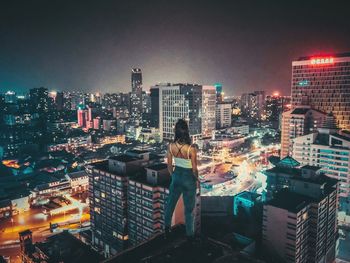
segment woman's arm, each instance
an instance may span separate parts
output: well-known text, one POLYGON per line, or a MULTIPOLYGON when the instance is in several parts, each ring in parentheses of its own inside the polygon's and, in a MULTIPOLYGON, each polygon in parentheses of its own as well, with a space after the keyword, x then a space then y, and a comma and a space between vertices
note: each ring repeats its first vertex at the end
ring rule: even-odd
POLYGON ((195 147, 191 147, 191 153, 190 158, 191 156, 192 169, 195 176, 198 181, 198 175, 197 158, 197 151, 195 147))
POLYGON ((168 145, 167 156, 167 167, 170 174, 174 173, 173 172, 173 160, 170 148, 171 146, 171 144, 168 145))

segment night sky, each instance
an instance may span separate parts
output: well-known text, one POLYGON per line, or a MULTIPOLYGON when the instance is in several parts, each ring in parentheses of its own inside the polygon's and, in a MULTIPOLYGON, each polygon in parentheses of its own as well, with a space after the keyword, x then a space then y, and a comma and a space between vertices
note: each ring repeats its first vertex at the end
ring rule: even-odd
POLYGON ((0 91, 12 90, 24 92, 33 87, 45 86, 51 90, 67 90, 117 92, 130 90, 130 70, 133 66, 142 68, 145 89, 158 82, 185 82, 207 84, 222 83, 226 93, 230 95, 240 95, 243 91, 266 90, 269 94, 278 90, 287 95, 290 91, 291 61, 300 56, 315 54, 350 51, 350 21, 348 1, 288 1, 248 1, 147 1, 73 1, 10 1, 0 4, 0 91))

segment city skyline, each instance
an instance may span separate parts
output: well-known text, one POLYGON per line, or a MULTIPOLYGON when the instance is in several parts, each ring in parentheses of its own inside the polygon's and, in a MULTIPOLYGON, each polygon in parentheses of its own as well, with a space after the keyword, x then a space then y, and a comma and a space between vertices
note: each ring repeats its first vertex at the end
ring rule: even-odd
POLYGON ((236 262, 297 263, 320 262, 325 263, 350 262, 350 43, 348 11, 342 1, 228 1, 166 1, 162 0, 142 1, 49 1, 36 0, 2 4, 0 13, 0 262, 22 263, 55 262, 74 263, 78 258, 84 262, 170 262, 193 263, 236 262))
POLYGON ((310 1, 306 3, 256 3, 252 5, 244 3, 233 4, 226 1, 218 3, 163 3, 155 0, 152 5, 139 2, 114 4, 108 1, 97 7, 90 3, 83 5, 77 3, 63 4, 48 4, 40 2, 17 5, 7 4, 2 7, 1 16, 1 59, 0 91, 12 90, 21 93, 35 87, 45 86, 50 90, 73 90, 91 92, 125 92, 130 90, 129 75, 130 68, 137 67, 142 69, 144 77, 143 89, 147 90, 153 85, 159 82, 213 84, 218 82, 222 83, 228 95, 239 95, 245 91, 266 90, 269 94, 279 90, 283 95, 289 95, 290 88, 291 61, 302 55, 348 52, 349 35, 345 34, 347 17, 345 9, 319 1, 310 1))

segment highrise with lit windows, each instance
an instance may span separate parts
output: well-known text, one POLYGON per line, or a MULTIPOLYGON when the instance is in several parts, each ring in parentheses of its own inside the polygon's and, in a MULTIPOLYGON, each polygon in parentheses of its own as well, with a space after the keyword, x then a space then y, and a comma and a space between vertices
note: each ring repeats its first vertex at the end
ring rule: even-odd
POLYGON ((266 171, 268 196, 274 197, 264 204, 263 213, 262 238, 263 247, 271 254, 277 255, 281 262, 297 262, 301 263, 318 262, 329 263, 334 262, 336 249, 337 233, 338 182, 334 179, 328 177, 323 174, 319 167, 307 165, 300 168, 296 168, 289 164, 297 161, 287 157, 274 167, 266 171))
POLYGON ((339 195, 342 197, 350 197, 350 136, 342 133, 337 128, 335 119, 332 114, 328 114, 324 122, 318 130, 310 134, 298 137, 292 140, 293 141, 292 154, 293 158, 304 165, 308 165, 319 166, 326 175, 339 181, 339 195))
POLYGON ((298 106, 291 110, 287 111, 282 114, 282 122, 281 129, 282 127, 281 136, 281 159, 292 154, 292 139, 301 136, 314 132, 321 125, 324 118, 325 118, 326 114, 317 110, 313 109, 308 106, 298 106))
POLYGON ((172 141, 174 134, 174 127, 178 119, 183 119, 188 120, 190 135, 194 144, 197 139, 206 138, 211 136, 216 124, 215 108, 216 100, 216 90, 214 86, 205 86, 194 84, 173 84, 167 83, 158 85, 151 87, 152 101, 152 118, 156 118, 156 114, 159 114, 159 125, 161 140, 172 141))
POLYGON ((130 116, 131 120, 135 125, 139 125, 141 123, 142 115, 142 73, 141 69, 137 68, 133 68, 131 72, 131 87, 132 89, 130 95, 130 116))
MULTIPOLYGON (((169 191, 170 176, 166 164, 161 162, 158 156, 154 156, 145 150, 134 149, 129 151, 122 155, 111 157, 108 160, 92 164, 87 167, 87 171, 89 175, 89 192, 92 239, 92 245, 106 256, 113 255, 150 238, 164 230, 164 210, 169 191)), ((181 200, 175 209, 172 220, 172 225, 184 223, 183 208, 183 204, 181 200)), ((194 212, 196 216, 195 227, 197 231, 200 229, 200 193, 198 189, 196 206, 194 212)))
POLYGON ((345 129, 350 130, 350 52, 341 54, 318 56, 314 56, 302 57, 297 60, 292 62, 292 81, 291 85, 292 107, 299 105, 309 105, 313 108, 328 113, 332 112, 336 118, 339 129, 345 129))

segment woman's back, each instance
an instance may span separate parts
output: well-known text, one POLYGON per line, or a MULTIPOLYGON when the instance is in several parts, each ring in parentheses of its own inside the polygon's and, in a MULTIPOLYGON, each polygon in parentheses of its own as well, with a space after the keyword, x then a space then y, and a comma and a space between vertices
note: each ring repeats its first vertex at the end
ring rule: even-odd
POLYGON ((175 166, 181 167, 184 168, 192 168, 191 153, 191 145, 187 144, 182 144, 175 142, 176 143, 171 143, 169 146, 171 155, 173 156, 175 162, 175 166))

